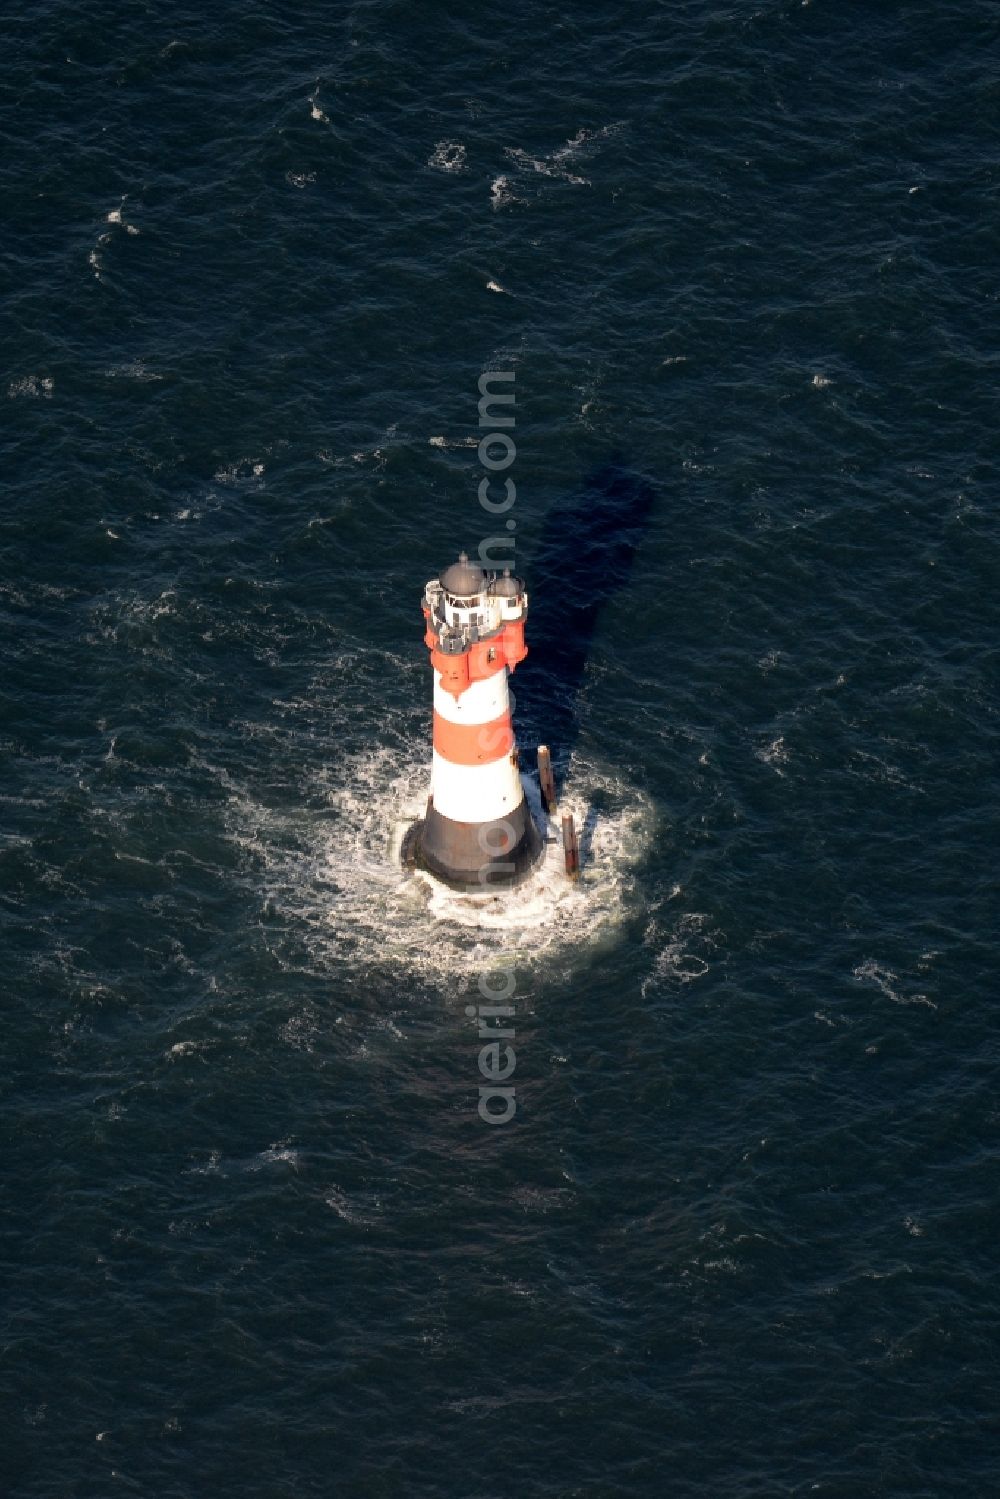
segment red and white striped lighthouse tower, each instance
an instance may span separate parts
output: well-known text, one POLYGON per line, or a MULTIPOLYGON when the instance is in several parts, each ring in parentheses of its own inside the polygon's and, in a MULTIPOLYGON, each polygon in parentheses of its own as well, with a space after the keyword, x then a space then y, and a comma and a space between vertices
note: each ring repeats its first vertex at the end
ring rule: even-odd
POLYGON ((456 889, 478 891, 516 883, 530 871, 542 851, 542 840, 523 795, 508 689, 508 675, 527 654, 523 633, 529 598, 521 581, 509 574, 484 571, 464 554, 426 587, 422 605, 434 676, 433 768, 427 814, 408 833, 402 849, 404 863, 424 869, 456 889))

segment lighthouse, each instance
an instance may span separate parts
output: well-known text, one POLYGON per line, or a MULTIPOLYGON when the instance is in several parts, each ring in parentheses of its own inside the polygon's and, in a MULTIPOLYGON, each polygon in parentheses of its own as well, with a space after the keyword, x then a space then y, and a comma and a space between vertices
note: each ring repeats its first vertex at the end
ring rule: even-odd
POLYGON ((408 868, 422 868, 455 889, 480 892, 517 883, 529 873, 542 852, 542 839, 523 794, 507 679, 528 652, 523 638, 529 598, 522 582, 509 572, 486 571, 462 553, 457 561, 427 583, 422 602, 426 643, 434 673, 433 759, 427 815, 410 829, 403 841, 402 858, 408 868))

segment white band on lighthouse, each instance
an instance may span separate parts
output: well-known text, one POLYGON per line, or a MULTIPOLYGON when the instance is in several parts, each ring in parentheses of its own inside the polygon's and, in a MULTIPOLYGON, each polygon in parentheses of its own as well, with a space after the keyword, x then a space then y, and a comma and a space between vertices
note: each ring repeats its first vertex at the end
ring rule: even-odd
POLYGON ((508 756, 480 766, 457 765, 442 758, 436 750, 433 754, 432 795, 434 808, 443 816, 461 823, 480 823, 503 818, 523 801, 523 791, 518 773, 508 756), (481 816, 484 804, 490 808, 488 817, 481 816))
POLYGON ((509 696, 506 670, 501 670, 482 680, 472 682, 457 699, 443 687, 440 671, 435 671, 434 686, 434 712, 454 723, 489 723, 509 710, 509 696))

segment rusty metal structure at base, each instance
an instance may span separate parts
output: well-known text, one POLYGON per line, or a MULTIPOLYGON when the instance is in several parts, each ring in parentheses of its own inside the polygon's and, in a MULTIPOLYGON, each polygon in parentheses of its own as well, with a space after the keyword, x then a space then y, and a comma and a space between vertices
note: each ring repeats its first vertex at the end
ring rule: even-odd
POLYGON ((546 809, 550 816, 554 816, 557 811, 557 796, 551 762, 551 754, 548 746, 539 744, 537 751, 537 760, 540 790, 546 809))
POLYGON ((577 878, 579 871, 579 845, 575 828, 574 819, 571 814, 564 814, 562 818, 562 832, 565 866, 566 873, 573 879, 577 878))

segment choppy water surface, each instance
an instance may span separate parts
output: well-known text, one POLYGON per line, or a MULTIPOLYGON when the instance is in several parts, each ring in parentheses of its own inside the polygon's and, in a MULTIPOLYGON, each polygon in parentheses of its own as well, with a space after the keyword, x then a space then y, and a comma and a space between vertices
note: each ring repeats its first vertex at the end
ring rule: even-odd
POLYGON ((994 805, 997 798, 996 15, 989 4, 736 3, 563 8, 356 4, 318 10, 98 7, 33 4, 3 23, 4 293, 0 915, 8 998, 3 1037, 4 1488, 19 1499, 586 1496, 984 1496, 996 1492, 997 1242, 994 805), (529 657, 514 679, 529 788, 534 744, 550 740, 586 842, 584 878, 568 884, 554 849, 535 883, 496 902, 470 902, 401 875, 392 849, 427 792, 431 691, 418 604, 425 579, 492 529, 476 503, 478 379, 496 367, 517 372, 516 562, 534 592, 529 657), (479 975, 514 970, 517 1118, 491 1129, 476 1115, 479 975))

